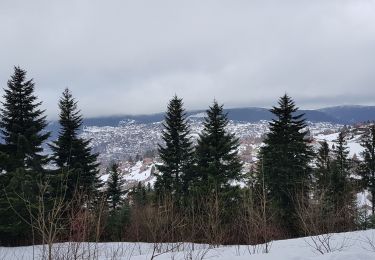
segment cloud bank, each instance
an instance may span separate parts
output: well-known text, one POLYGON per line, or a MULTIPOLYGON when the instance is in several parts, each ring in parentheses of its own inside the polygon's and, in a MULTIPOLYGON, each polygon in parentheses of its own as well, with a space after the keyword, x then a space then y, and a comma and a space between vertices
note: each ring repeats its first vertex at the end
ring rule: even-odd
POLYGON ((246 0, 224 1, 219 0, 191 1, 160 0, 156 1, 101 1, 97 0, 73 1, 30 1, 6 0, 0 2, 0 85, 4 87, 15 65, 21 65, 36 82, 36 90, 50 118, 57 117, 57 100, 65 87, 70 87, 85 116, 150 113, 164 111, 169 99, 175 94, 183 97, 187 109, 206 108, 214 98, 228 107, 257 106, 269 107, 275 103, 277 98, 286 92, 293 96, 300 107, 307 108, 343 104, 375 104, 375 0, 322 0, 250 1, 246 0))

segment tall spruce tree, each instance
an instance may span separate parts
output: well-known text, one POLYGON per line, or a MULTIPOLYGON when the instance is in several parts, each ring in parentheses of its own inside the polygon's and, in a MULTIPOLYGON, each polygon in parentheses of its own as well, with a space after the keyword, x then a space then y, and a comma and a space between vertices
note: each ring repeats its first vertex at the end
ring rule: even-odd
POLYGON ((197 172, 200 175, 196 179, 198 186, 201 186, 205 192, 215 191, 221 193, 232 189, 231 182, 233 181, 241 179, 242 164, 238 154, 239 140, 235 136, 235 134, 230 133, 225 129, 228 124, 227 114, 224 113, 223 106, 214 101, 213 105, 206 111, 207 115, 204 121, 204 129, 199 136, 196 148, 197 172))
POLYGON ((368 189, 371 194, 372 210, 372 215, 375 215, 375 125, 371 125, 369 129, 362 138, 362 142, 361 144, 364 149, 362 154, 363 160, 361 173, 362 173, 364 188, 368 189))
POLYGON ((98 172, 97 154, 92 153, 90 145, 90 140, 85 140, 77 135, 82 125, 82 117, 77 107, 77 102, 73 97, 69 89, 65 89, 59 101, 60 112, 59 117, 60 128, 58 138, 50 146, 53 153, 53 161, 58 168, 58 171, 66 176, 67 193, 66 195, 67 199, 71 198, 75 192, 83 192, 87 194, 94 194, 101 185, 98 175, 99 171, 98 172))
POLYGON ((45 179, 46 173, 44 167, 48 160, 47 156, 42 154, 42 144, 48 138, 50 134, 44 130, 47 125, 43 110, 40 109, 41 102, 38 102, 34 92, 34 81, 26 79, 26 71, 19 67, 15 67, 14 72, 7 84, 3 98, 2 106, 0 110, 0 131, 3 141, 0 145, 1 174, 0 175, 0 244, 26 242, 30 237, 30 226, 25 223, 22 218, 27 219, 30 215, 25 205, 25 199, 33 209, 35 205, 38 192, 38 185, 45 179))
POLYGON ((349 187, 349 169, 350 165, 348 157, 349 153, 346 140, 345 139, 345 134, 343 131, 339 133, 337 140, 335 140, 336 144, 333 150, 332 175, 332 188, 330 192, 332 200, 336 210, 338 211, 344 208, 347 203, 347 195, 349 187))
POLYGON ((349 175, 350 162, 348 157, 349 153, 348 146, 347 148, 346 136, 345 132, 341 131, 335 141, 336 144, 333 150, 334 161, 333 161, 335 169, 335 170, 340 177, 345 178, 349 175))
POLYGON ((306 203, 309 190, 311 173, 311 168, 309 164, 314 154, 305 137, 306 135, 306 124, 302 114, 297 114, 298 109, 293 100, 286 94, 279 99, 278 107, 273 107, 270 111, 274 114, 275 118, 270 123, 270 131, 267 135, 264 141, 264 145, 260 151, 263 162, 263 172, 265 184, 269 191, 269 196, 275 208, 275 214, 279 219, 281 226, 287 229, 290 235, 294 236, 298 235, 297 219, 297 207, 296 202, 301 203, 306 203))
POLYGON ((107 198, 109 205, 112 210, 116 210, 117 209, 121 206, 122 202, 122 198, 125 193, 124 187, 125 181, 122 177, 118 169, 118 164, 114 163, 112 163, 108 170, 109 172, 109 178, 107 184, 107 198))
POLYGON ((338 136, 333 152, 331 187, 329 191, 329 196, 331 199, 333 205, 333 209, 342 219, 341 227, 341 231, 347 230, 348 226, 353 224, 355 211, 355 193, 353 187, 353 181, 350 177, 350 173, 351 167, 350 160, 348 157, 349 153, 346 140, 346 135, 344 131, 341 131, 338 136))
POLYGON ((159 197, 164 193, 172 193, 178 201, 183 196, 187 194, 190 180, 190 177, 193 154, 193 146, 189 136, 190 132, 185 113, 182 100, 175 95, 169 102, 163 126, 164 128, 162 135, 162 138, 165 144, 159 146, 158 150, 162 163, 163 164, 157 166, 160 173, 157 177, 155 185, 155 189, 159 197))
POLYGON ((48 161, 47 156, 42 154, 43 149, 42 144, 50 136, 49 132, 44 131, 47 124, 44 112, 40 107, 42 102, 38 102, 34 92, 34 81, 26 79, 26 71, 18 67, 14 67, 14 72, 7 84, 7 88, 4 89, 5 93, 3 97, 2 107, 0 110, 0 132, 4 141, 0 150, 7 155, 8 159, 5 169, 8 172, 12 172, 18 168, 22 168, 39 172, 43 172, 43 167, 48 161))

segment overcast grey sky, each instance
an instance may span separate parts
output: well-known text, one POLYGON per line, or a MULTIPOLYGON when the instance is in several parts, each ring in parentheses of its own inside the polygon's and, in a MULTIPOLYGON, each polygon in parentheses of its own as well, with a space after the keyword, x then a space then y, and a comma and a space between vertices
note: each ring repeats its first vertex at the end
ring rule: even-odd
POLYGON ((189 109, 206 108, 215 98, 227 107, 258 106, 267 107, 273 105, 278 97, 286 92, 290 94, 301 108, 312 108, 329 105, 348 104, 364 104, 375 105, 375 0, 277 0, 273 1, 229 0, 190 0, 186 1, 142 0, 127 1, 97 0, 32 1, 0 0, 0 83, 3 88, 13 70, 13 65, 19 65, 28 71, 28 76, 34 78, 37 92, 50 118, 57 117, 57 100, 65 87, 70 87, 85 116, 116 114, 136 114, 164 111, 168 101, 175 93, 184 98, 185 106, 189 109))

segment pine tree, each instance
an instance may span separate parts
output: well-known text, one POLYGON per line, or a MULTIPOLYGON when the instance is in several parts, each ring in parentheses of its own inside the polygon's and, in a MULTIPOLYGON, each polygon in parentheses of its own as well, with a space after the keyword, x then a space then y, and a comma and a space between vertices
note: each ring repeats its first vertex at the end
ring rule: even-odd
POLYGON ((119 167, 117 163, 112 163, 107 170, 109 177, 107 183, 107 187, 106 192, 108 205, 110 209, 109 215, 106 224, 106 229, 109 236, 112 240, 117 241, 121 240, 124 228, 125 225, 129 222, 130 216, 130 209, 128 201, 122 197, 128 192, 124 190, 125 181, 122 177, 119 171, 119 167))
POLYGON ((98 175, 98 171, 97 154, 92 153, 90 145, 90 140, 84 140, 77 135, 82 125, 82 117, 77 107, 77 102, 73 97, 69 89, 65 89, 59 101, 60 112, 59 117, 60 129, 58 138, 50 146, 53 153, 53 161, 58 168, 58 172, 68 175, 66 179, 67 185, 67 199, 71 198, 75 192, 83 192, 89 194, 94 194, 101 185, 98 175))
POLYGON ((58 105, 60 110, 59 119, 59 123, 61 127, 59 131, 59 135, 57 140, 53 142, 53 144, 49 147, 52 149, 54 157, 54 162, 59 168, 70 167, 75 164, 73 154, 73 144, 78 138, 78 131, 80 130, 82 123, 82 117, 77 107, 77 102, 73 97, 69 89, 67 87, 63 92, 58 105))
POLYGON ((325 219, 331 219, 333 222, 336 215, 334 204, 334 200, 332 197, 333 193, 332 190, 334 189, 333 166, 331 151, 327 142, 324 141, 320 143, 320 146, 316 155, 316 167, 314 170, 315 184, 314 188, 315 188, 314 194, 315 200, 315 205, 319 205, 322 210, 321 217, 325 219))
POLYGON ((275 214, 278 216, 281 226, 286 228, 293 236, 298 235, 296 202, 306 203, 310 184, 311 168, 309 164, 312 158, 313 153, 305 138, 306 134, 306 124, 302 114, 296 115, 298 110, 293 100, 286 94, 278 100, 279 107, 273 107, 270 111, 277 117, 270 122, 270 131, 267 135, 264 141, 264 145, 261 149, 261 157, 263 161, 263 171, 265 184, 269 191, 270 198, 275 208, 275 214))
POLYGON ((368 189, 371 194, 372 206, 372 215, 375 215, 375 125, 371 125, 368 132, 363 136, 361 145, 364 149, 362 155, 363 159, 362 168, 362 175, 365 189, 368 189))
POLYGON ((107 199, 109 203, 109 206, 114 210, 118 209, 122 204, 122 198, 124 194, 125 196, 124 186, 125 182, 118 170, 118 164, 114 163, 113 163, 108 170, 109 174, 109 177, 107 185, 107 199))
POLYGON ((0 178, 2 186, 0 192, 0 245, 17 245, 20 243, 31 242, 31 233, 32 231, 30 225, 23 220, 30 218, 30 213, 28 207, 30 207, 32 214, 36 213, 34 210, 37 205, 37 201, 36 194, 38 194, 37 181, 35 177, 35 173, 26 170, 22 168, 19 168, 7 174, 0 175, 0 178))
POLYGON ((159 196, 165 192, 174 194, 176 200, 187 194, 190 180, 190 176, 189 175, 193 156, 193 146, 189 136, 190 132, 187 121, 185 112, 183 108, 183 101, 175 95, 169 102, 165 118, 165 123, 163 124, 164 130, 162 134, 164 145, 159 145, 158 151, 162 162, 162 164, 157 166, 160 173, 157 177, 155 188, 159 196))
POLYGON ((8 156, 8 162, 5 168, 7 172, 11 172, 19 168, 23 168, 39 172, 43 172, 43 167, 48 161, 47 156, 41 154, 43 150, 42 145, 51 134, 44 131, 46 124, 46 116, 43 115, 44 111, 39 109, 41 102, 37 102, 37 98, 34 94, 34 81, 26 79, 26 71, 19 67, 15 67, 14 72, 7 84, 7 88, 4 89, 5 93, 3 97, 5 101, 1 102, 3 106, 0 110, 0 132, 4 141, 0 150, 8 156))
POLYGON ((315 172, 316 183, 318 195, 322 195, 322 193, 326 192, 330 185, 331 179, 331 164, 330 151, 328 143, 324 140, 320 145, 319 149, 317 153, 317 160, 315 172))
POLYGON ((241 179, 242 164, 238 154, 239 141, 234 134, 230 133, 225 129, 228 124, 227 114, 224 113, 223 106, 214 101, 213 105, 206 111, 207 115, 204 121, 204 128, 198 139, 198 143, 196 148, 197 172, 200 175, 196 179, 198 186, 202 186, 205 191, 213 190, 217 192, 227 191, 231 189, 231 182, 237 180, 241 179))
POLYGON ((333 149, 334 163, 335 169, 338 175, 343 178, 348 176, 349 172, 350 163, 348 157, 349 153, 346 140, 345 139, 346 135, 343 131, 339 133, 334 150, 333 149))
POLYGON ((332 202, 335 212, 340 213, 343 222, 341 225, 341 231, 346 230, 347 226, 352 224, 353 220, 353 216, 355 208, 355 196, 353 188, 353 184, 350 175, 350 161, 348 157, 349 153, 347 145, 345 138, 345 132, 341 131, 338 136, 335 146, 333 150, 332 172, 331 183, 331 188, 328 195, 332 202))
POLYGON ((136 186, 135 185, 130 193, 130 194, 136 206, 145 206, 148 202, 148 195, 149 191, 147 191, 145 186, 140 182, 138 182, 138 183, 136 186))
POLYGON ((25 199, 31 207, 36 203, 36 195, 38 192, 38 184, 44 180, 46 176, 46 171, 44 168, 48 161, 47 156, 42 154, 42 144, 46 141, 50 134, 44 130, 47 125, 43 110, 40 109, 41 103, 37 101, 37 98, 34 93, 34 81, 26 79, 26 71, 18 67, 14 67, 14 72, 7 84, 3 98, 2 107, 0 110, 0 131, 3 142, 0 146, 0 158, 1 162, 0 187, 0 243, 4 243, 26 241, 30 236, 30 227, 21 219, 30 217, 30 215, 25 206, 25 199))

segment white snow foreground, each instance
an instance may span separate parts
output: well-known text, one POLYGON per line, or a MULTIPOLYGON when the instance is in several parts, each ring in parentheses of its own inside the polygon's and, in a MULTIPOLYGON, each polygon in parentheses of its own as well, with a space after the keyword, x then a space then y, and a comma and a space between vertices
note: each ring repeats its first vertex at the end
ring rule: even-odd
MULTIPOLYGON (((173 259, 189 260, 210 259, 217 259, 246 260, 250 259, 271 260, 370 260, 375 259, 375 230, 362 231, 334 234, 329 234, 313 237, 308 237, 295 239, 274 241, 268 245, 270 248, 270 253, 264 253, 265 245, 248 246, 244 245, 238 246, 221 246, 215 247, 207 245, 186 243, 162 244, 140 243, 81 243, 75 242, 55 244, 52 251, 53 255, 52 259, 95 259, 102 260, 117 259, 121 260, 134 259, 158 259, 162 260, 173 259)), ((0 259, 18 260, 19 259, 48 259, 46 254, 47 250, 47 246, 38 245, 40 246, 16 247, 0 247, 0 259)))

